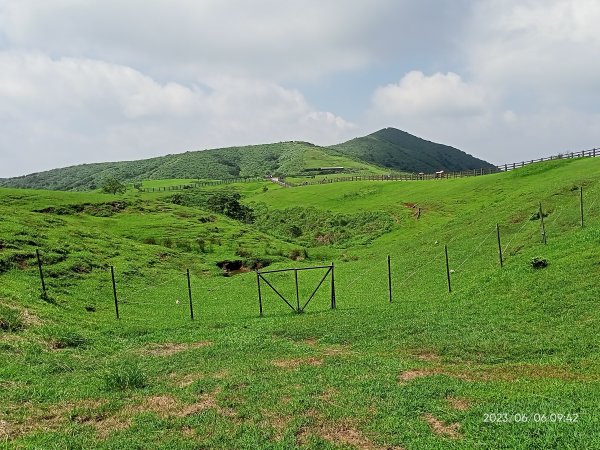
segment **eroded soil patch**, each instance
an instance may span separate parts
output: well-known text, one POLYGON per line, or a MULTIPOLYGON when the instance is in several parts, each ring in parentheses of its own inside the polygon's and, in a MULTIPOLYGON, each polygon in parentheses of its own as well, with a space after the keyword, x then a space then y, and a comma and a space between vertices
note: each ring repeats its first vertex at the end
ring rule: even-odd
POLYGON ((447 437, 453 439, 458 439, 462 436, 459 431, 461 426, 459 423, 447 424, 430 414, 426 414, 422 417, 429 425, 433 433, 439 436, 447 437))
POLYGON ((314 366, 321 366, 323 363, 323 359, 318 357, 300 357, 302 358, 282 359, 278 359, 271 362, 276 367, 284 369, 296 369, 303 365, 314 366))

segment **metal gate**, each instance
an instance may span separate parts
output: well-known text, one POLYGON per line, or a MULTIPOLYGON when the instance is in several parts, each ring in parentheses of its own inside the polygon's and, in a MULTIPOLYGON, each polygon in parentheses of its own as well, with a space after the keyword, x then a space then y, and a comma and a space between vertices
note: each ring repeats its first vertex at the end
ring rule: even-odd
POLYGON ((275 292, 280 299, 284 302, 296 313, 302 313, 311 301, 329 275, 330 276, 331 286, 331 310, 336 308, 335 282, 334 273, 334 264, 327 266, 319 266, 300 268, 283 269, 267 271, 256 271, 260 317, 263 316, 263 300, 261 290, 261 282, 264 282, 269 288, 275 292), (301 301, 299 293, 299 289, 298 272, 310 270, 321 270, 327 269, 324 275, 305 303, 301 307, 301 301), (266 279, 264 275, 274 273, 280 273, 284 272, 294 272, 296 298, 294 307, 293 300, 286 299, 272 283, 266 279))

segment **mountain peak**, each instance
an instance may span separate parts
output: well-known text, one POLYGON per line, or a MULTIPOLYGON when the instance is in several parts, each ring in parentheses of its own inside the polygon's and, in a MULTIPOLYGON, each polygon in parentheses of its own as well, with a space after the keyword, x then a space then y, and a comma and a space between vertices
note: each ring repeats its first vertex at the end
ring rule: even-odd
POLYGON ((490 163, 474 157, 454 147, 425 140, 400 129, 390 127, 384 128, 366 136, 353 139, 342 144, 333 146, 337 151, 362 160, 393 169, 416 172, 432 172, 440 170, 453 171, 467 170, 480 168, 491 167, 490 163))

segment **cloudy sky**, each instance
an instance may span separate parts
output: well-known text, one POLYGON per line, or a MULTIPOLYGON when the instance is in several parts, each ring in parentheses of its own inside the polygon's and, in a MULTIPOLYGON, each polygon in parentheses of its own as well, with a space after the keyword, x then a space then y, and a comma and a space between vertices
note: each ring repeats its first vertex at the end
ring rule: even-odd
POLYGON ((217 147, 304 139, 325 146, 391 126, 434 141, 452 145, 482 158, 499 163, 600 146, 600 1, 596 0, 243 0, 0 0, 0 178, 79 163, 140 158, 217 147))

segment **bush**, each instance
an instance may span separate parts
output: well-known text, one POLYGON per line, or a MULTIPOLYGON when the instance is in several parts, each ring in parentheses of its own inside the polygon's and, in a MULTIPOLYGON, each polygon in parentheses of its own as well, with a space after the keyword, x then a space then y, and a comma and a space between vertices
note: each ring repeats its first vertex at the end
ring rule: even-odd
POLYGON ((303 233, 301 228, 300 227, 296 225, 292 225, 291 227, 290 225, 289 231, 290 235, 294 238, 300 237, 303 233))
POLYGON ((306 249, 293 249, 288 253, 288 258, 292 260, 303 260, 308 258, 308 254, 306 249))
POLYGON ((240 246, 237 247, 235 254, 238 256, 242 257, 247 258, 252 256, 252 252, 248 249, 240 246))
POLYGON ((548 266, 548 260, 542 257, 538 256, 531 259, 530 264, 533 269, 539 269, 544 268, 548 266))
POLYGON ((126 192, 126 186, 115 178, 110 177, 104 180, 102 184, 102 191, 106 193, 115 194, 122 194, 126 192))
POLYGON ((0 330, 5 331, 12 332, 21 330, 25 327, 23 315, 20 311, 0 305, 0 330))
POLYGON ((147 377, 139 365, 134 363, 125 363, 117 367, 113 368, 105 374, 104 378, 105 388, 112 391, 135 389, 143 388, 147 386, 147 377))

